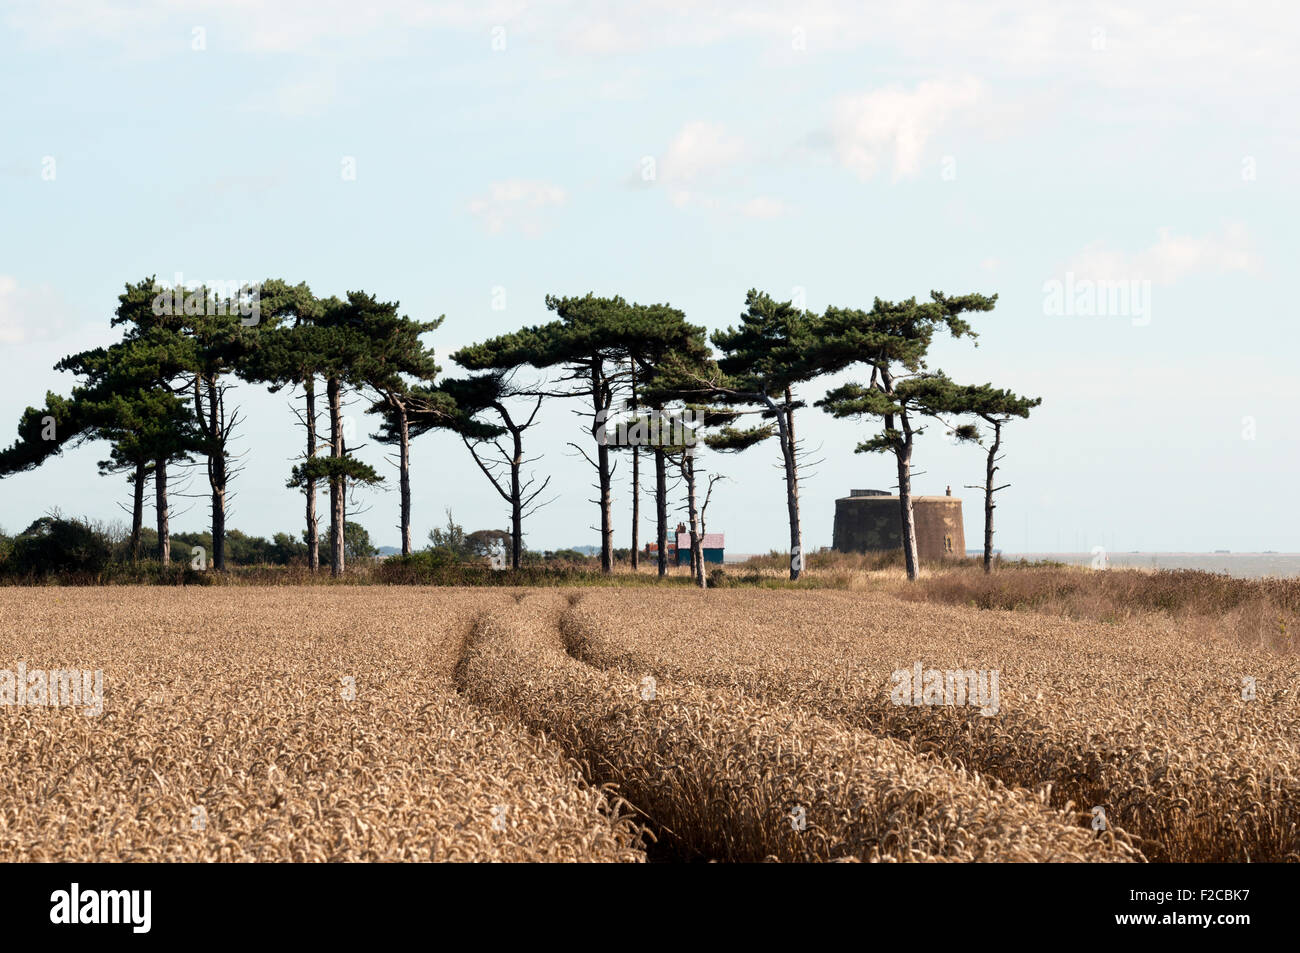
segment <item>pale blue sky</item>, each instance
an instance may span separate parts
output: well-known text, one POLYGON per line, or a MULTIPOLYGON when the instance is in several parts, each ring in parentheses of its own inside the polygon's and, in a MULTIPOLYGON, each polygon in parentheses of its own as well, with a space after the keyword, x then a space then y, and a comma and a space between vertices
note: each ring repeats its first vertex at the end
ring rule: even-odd
MULTIPOLYGON (((7 443, 21 409, 74 382, 49 368, 64 354, 114 339, 108 322, 123 282, 152 274, 211 280, 286 278, 328 295, 359 288, 399 301, 411 317, 448 316, 431 341, 441 356, 476 339, 547 319, 544 294, 595 292, 674 304, 711 329, 735 322, 750 286, 821 308, 942 291, 999 293, 998 309, 976 318, 981 343, 941 342, 931 364, 962 380, 988 381, 1045 398, 1034 418, 1009 428, 998 542, 1005 550, 1300 550, 1300 522, 1288 504, 1300 443, 1294 361, 1300 340, 1288 285, 1300 175, 1296 112, 1299 14, 1287 3, 916 3, 868 7, 860 3, 679 3, 212 3, 6 0, 0 14, 0 348, 0 439, 7 443), (1087 279, 1149 282, 1150 308, 1102 315, 1050 314, 1044 283, 1087 279)), ((301 498, 283 484, 299 441, 285 398, 241 386, 243 471, 235 483, 229 524, 257 534, 300 530, 301 498)), ((0 525, 13 532, 48 510, 124 519, 125 481, 95 474, 103 445, 83 448, 0 484, 0 525)), ((776 444, 705 461, 733 478, 719 488, 709 519, 735 552, 786 546, 776 444)), ((800 426, 819 465, 803 486, 805 548, 830 544, 834 499, 853 487, 893 485, 890 460, 851 453, 864 428, 808 410, 800 426)), ((457 440, 432 434, 413 445, 415 535, 421 541, 449 505, 469 528, 504 525, 505 511, 457 440)), ((531 521, 529 543, 540 548, 596 542, 589 470, 563 443, 581 437, 569 407, 553 403, 532 443, 561 497, 531 521)), ((969 545, 979 540, 981 511, 965 485, 982 477, 981 451, 950 446, 935 429, 917 447, 918 492, 964 494, 969 545)), ((361 520, 380 544, 396 544, 396 493, 370 492, 361 520)), ((629 543, 626 468, 617 476, 618 546, 629 543)), ((198 498, 173 526, 199 529, 207 504, 198 498)), ((804 390, 811 402, 830 382, 804 390)))

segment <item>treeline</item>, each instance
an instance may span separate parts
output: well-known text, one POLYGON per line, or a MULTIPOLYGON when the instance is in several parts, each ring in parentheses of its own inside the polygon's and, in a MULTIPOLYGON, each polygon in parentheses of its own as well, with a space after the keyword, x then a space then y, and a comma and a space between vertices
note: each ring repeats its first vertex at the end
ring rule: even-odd
MULTIPOLYGON (((158 538, 154 530, 142 528, 138 541, 115 524, 63 516, 56 512, 36 520, 13 537, 0 530, 0 575, 28 578, 37 578, 65 573, 84 574, 96 573, 113 563, 139 562, 134 549, 137 541, 146 552, 156 551, 158 538)), ((227 529, 225 541, 227 563, 236 566, 286 566, 307 564, 308 545, 293 533, 276 533, 269 539, 244 533, 236 529, 227 529)), ((213 551, 211 532, 172 532, 170 539, 171 547, 182 557, 178 561, 188 563, 198 570, 206 569, 207 554, 213 551)), ((377 554, 366 528, 349 520, 345 530, 345 554, 352 559, 370 558, 377 554)))
POLYGON ((358 489, 383 482, 378 472, 355 456, 357 445, 345 426, 344 406, 359 399, 376 422, 372 438, 394 449, 398 472, 398 522, 403 556, 412 556, 410 442, 433 429, 454 432, 509 513, 509 531, 500 534, 501 558, 518 571, 524 560, 523 523, 546 499, 550 478, 535 475, 525 444, 543 406, 558 401, 578 402, 585 437, 573 443, 593 468, 600 518, 602 572, 612 572, 615 558, 612 482, 619 459, 628 458, 632 472, 632 566, 638 568, 642 462, 652 469, 658 573, 666 574, 670 494, 683 486, 696 582, 707 584, 700 544, 712 482, 699 463, 698 447, 731 454, 775 441, 783 469, 792 581, 804 569, 798 492, 803 450, 795 418, 809 406, 805 391, 825 375, 858 368, 863 378, 825 393, 812 405, 834 416, 870 422, 856 452, 888 453, 896 462, 907 573, 915 579, 918 567, 910 485, 915 441, 934 420, 959 440, 982 443, 985 450, 985 566, 991 566, 994 498, 1004 425, 1040 403, 988 384, 959 384, 925 364, 935 334, 976 338, 966 315, 993 310, 997 297, 975 294, 874 302, 870 309, 829 308, 821 315, 751 289, 737 325, 709 334, 669 304, 636 304, 615 296, 546 297, 553 319, 465 347, 450 356, 464 374, 444 377, 425 338, 444 320, 418 321, 400 314, 399 305, 358 290, 327 299, 278 279, 236 289, 170 289, 151 277, 125 287, 111 322, 123 335, 112 345, 67 356, 55 366, 77 378, 68 396, 48 392, 43 407, 28 407, 19 422, 17 441, 0 453, 0 477, 34 468, 72 445, 103 440, 111 449, 99 472, 124 476, 132 495, 129 559, 151 554, 166 567, 175 541, 199 547, 219 572, 250 539, 226 529, 226 510, 239 462, 230 442, 243 417, 229 399, 237 380, 288 393, 300 433, 300 454, 285 480, 304 497, 301 540, 279 533, 264 553, 272 563, 301 543, 307 567, 341 575, 349 558, 346 529, 358 489), (169 530, 175 480, 189 467, 205 475, 211 528, 194 544, 169 530), (144 529, 146 488, 152 484, 154 532, 144 529))
MULTIPOLYGON (((175 558, 164 571, 157 561, 136 559, 132 551, 132 538, 121 524, 64 516, 55 510, 11 537, 0 527, 0 581, 7 583, 39 583, 52 578, 79 583, 128 582, 202 582, 216 577, 205 577, 207 554, 213 550, 210 532, 173 532, 171 542, 175 558)), ((349 520, 345 525, 345 558, 351 563, 370 562, 374 579, 391 582, 440 581, 450 584, 475 584, 483 574, 467 570, 484 567, 484 559, 500 555, 502 542, 510 534, 497 530, 464 531, 448 514, 448 526, 432 530, 425 550, 384 563, 364 526, 349 520)), ((276 533, 269 539, 232 529, 226 533, 226 556, 229 569, 258 570, 307 567, 308 544, 291 533, 276 533)), ((523 562, 539 581, 555 581, 577 572, 590 572, 595 559, 572 549, 553 551, 524 551, 523 562)), ((157 541, 156 532, 146 527, 141 534, 145 552, 153 551, 157 541)), ((625 563, 629 557, 628 549, 615 550, 616 560, 625 563)), ((244 576, 253 580, 267 577, 260 572, 244 576)), ((328 545, 321 547, 322 556, 328 557, 328 545)))

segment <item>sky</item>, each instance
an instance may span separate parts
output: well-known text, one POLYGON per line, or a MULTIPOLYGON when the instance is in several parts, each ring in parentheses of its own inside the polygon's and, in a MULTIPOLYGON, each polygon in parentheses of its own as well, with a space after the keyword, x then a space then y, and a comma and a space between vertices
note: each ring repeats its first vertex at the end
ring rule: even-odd
MULTIPOLYGON (((428 339, 448 372, 457 347, 549 318, 544 295, 597 293, 673 305, 710 330, 736 324, 750 287, 819 311, 944 292, 998 294, 996 310, 973 316, 978 341, 937 339, 928 365, 964 382, 989 382, 1044 400, 1030 419, 1007 427, 995 543, 1006 551, 1300 551, 1300 521, 1289 495, 1300 460, 1300 338, 1287 277, 1300 249, 1294 227, 1300 190, 1300 7, 1286 3, 786 2, 484 2, 2 0, 0 33, 0 441, 9 442, 22 409, 76 383, 51 367, 64 355, 116 340, 109 322, 124 284, 148 276, 189 281, 305 280, 321 296, 365 289, 419 319, 447 318, 428 339)), ((244 384, 228 525, 259 535, 301 531, 302 496, 284 485, 301 441, 287 396, 244 384)), ((810 404, 855 370, 803 386, 807 470, 800 488, 805 552, 830 544, 835 500, 854 488, 895 486, 891 458, 853 453, 869 425, 832 419, 810 404)), ((527 545, 540 549, 599 543, 592 468, 566 443, 583 439, 575 402, 551 401, 527 441, 555 499, 525 524, 527 545)), ((0 526, 13 533, 48 511, 127 522, 125 478, 97 475, 108 446, 90 443, 0 483, 0 526)), ((788 548, 779 448, 771 441, 739 455, 701 454, 701 467, 722 474, 707 517, 734 553, 788 548)), ((504 527, 508 513, 456 437, 434 432, 411 447, 416 544, 451 511, 467 529, 504 527)), ((964 496, 968 546, 981 539, 983 450, 954 444, 934 425, 917 441, 915 492, 964 496)), ((398 544, 396 475, 385 448, 367 440, 359 454, 387 475, 388 490, 363 491, 358 518, 378 545, 398 544)), ((172 529, 197 530, 206 524, 205 475, 196 471, 172 529)), ((616 547, 630 543, 630 488, 626 462, 615 475, 616 547)), ((358 440, 373 427, 354 403, 358 440)))

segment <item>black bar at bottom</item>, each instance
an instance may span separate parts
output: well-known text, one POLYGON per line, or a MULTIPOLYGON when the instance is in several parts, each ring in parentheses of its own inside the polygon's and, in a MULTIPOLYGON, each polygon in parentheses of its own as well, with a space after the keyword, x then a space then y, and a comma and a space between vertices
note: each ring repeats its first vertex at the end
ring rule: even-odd
POLYGON ((576 943, 642 936, 655 944, 670 937, 775 940, 770 931, 784 925, 803 938, 848 933, 867 939, 930 943, 1136 935, 1186 940, 1193 935, 1228 944, 1263 925, 1273 935, 1294 920, 1294 881, 1285 865, 718 865, 597 867, 585 865, 196 865, 45 864, 0 866, 0 923, 9 944, 25 936, 139 943, 195 938, 216 942, 325 941, 332 944, 450 928, 496 943, 509 934, 576 943))

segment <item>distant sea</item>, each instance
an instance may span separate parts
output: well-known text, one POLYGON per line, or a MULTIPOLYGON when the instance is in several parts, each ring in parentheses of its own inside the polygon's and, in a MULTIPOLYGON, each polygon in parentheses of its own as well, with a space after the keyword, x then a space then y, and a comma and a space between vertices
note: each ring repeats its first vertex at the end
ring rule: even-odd
MULTIPOLYGON (((1290 577, 1300 575, 1300 553, 1189 553, 1155 552, 1120 553, 1107 553, 1108 564, 1113 568, 1178 569, 1201 570, 1244 578, 1258 578, 1268 576, 1290 577)), ((1003 553, 1005 560, 1038 560, 1043 559, 1079 565, 1092 565, 1094 558, 1093 553, 1003 553)))

